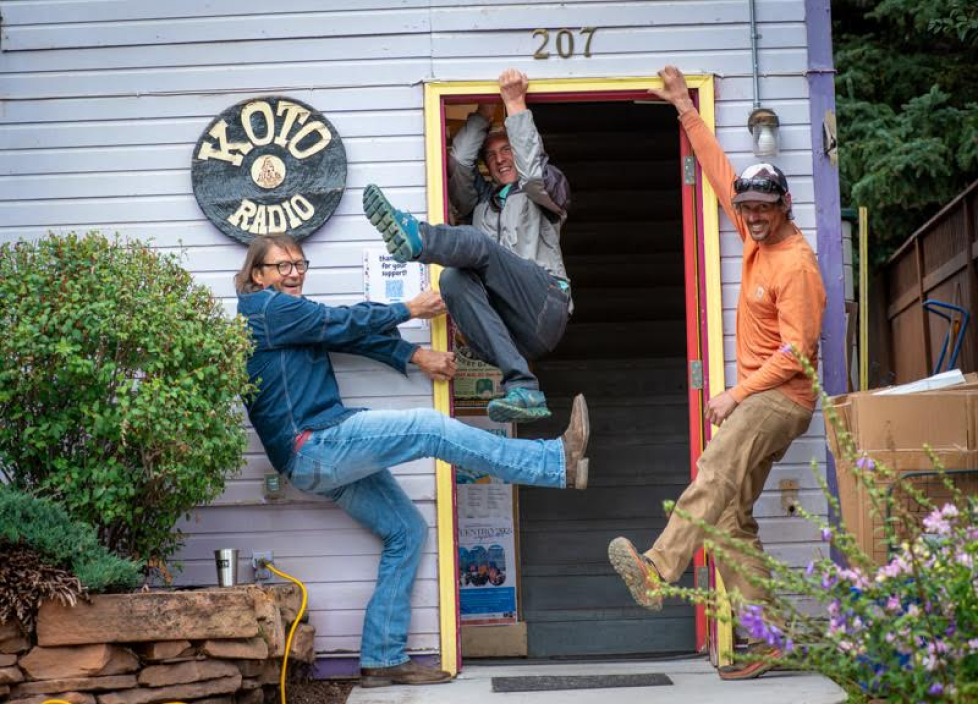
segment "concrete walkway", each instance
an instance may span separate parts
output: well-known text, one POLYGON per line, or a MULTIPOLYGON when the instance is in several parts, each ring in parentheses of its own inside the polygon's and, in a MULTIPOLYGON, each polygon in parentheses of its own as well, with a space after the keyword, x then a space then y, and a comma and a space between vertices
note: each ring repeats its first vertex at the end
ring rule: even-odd
POLYGON ((722 682, 705 658, 677 660, 489 665, 466 665, 458 678, 452 683, 422 687, 399 686, 366 690, 355 687, 346 704, 458 704, 463 702, 509 704, 648 704, 804 704, 842 704, 846 698, 844 691, 825 677, 809 673, 772 672, 752 681, 722 682), (639 687, 518 693, 492 693, 492 677, 507 677, 527 675, 589 675, 663 673, 672 680, 673 686, 639 687))

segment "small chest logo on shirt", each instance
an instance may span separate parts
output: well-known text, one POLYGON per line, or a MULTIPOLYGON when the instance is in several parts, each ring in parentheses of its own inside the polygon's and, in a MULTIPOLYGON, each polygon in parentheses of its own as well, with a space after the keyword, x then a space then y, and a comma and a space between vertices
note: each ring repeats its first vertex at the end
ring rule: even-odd
POLYGON ((757 286, 755 292, 755 299, 760 300, 764 297, 765 290, 763 286, 757 286))

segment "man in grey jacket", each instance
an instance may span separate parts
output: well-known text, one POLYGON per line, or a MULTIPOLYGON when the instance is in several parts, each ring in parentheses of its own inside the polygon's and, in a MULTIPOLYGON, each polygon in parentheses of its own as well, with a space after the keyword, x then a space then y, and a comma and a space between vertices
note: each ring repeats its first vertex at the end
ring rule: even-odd
POLYGON ((413 260, 444 265, 439 287, 452 319, 478 357, 502 370, 504 396, 489 402, 488 417, 499 422, 528 422, 550 416, 546 399, 527 363, 552 351, 563 336, 571 309, 570 283, 565 270, 559 240, 569 201, 569 189, 565 176, 550 164, 526 101, 528 78, 520 72, 510 68, 499 77, 500 94, 507 113, 504 130, 490 132, 493 104, 482 104, 453 139, 449 160, 449 196, 460 217, 472 216, 472 226, 430 225, 392 207, 378 187, 371 185, 364 191, 364 212, 382 234, 388 249, 399 262, 413 260), (476 164, 481 153, 492 180, 484 179, 476 164))

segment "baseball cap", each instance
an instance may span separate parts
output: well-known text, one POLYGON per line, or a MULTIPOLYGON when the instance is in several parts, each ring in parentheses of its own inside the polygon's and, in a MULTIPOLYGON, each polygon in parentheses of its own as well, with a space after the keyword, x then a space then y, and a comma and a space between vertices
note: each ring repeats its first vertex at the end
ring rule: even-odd
POLYGON ((777 167, 769 163, 759 163, 747 167, 740 176, 734 182, 735 195, 732 202, 736 204, 747 202, 764 202, 771 203, 776 202, 788 193, 788 184, 784 173, 777 167))

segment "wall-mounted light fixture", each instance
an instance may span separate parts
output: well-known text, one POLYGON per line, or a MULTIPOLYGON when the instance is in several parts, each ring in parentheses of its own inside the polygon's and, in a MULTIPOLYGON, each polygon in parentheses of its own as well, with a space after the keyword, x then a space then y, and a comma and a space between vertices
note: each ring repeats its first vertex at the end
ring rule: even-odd
POLYGON ((755 4, 755 0, 749 0, 750 37, 752 61, 753 94, 753 103, 754 109, 748 118, 747 126, 753 137, 752 146, 753 153, 757 158, 778 156, 779 148, 779 119, 773 110, 761 107, 760 100, 760 74, 758 56, 758 37, 755 4))
POLYGON ((769 109, 757 107, 749 116, 747 126, 753 137, 753 152, 756 157, 767 157, 776 156, 779 151, 779 120, 775 112, 769 109))

